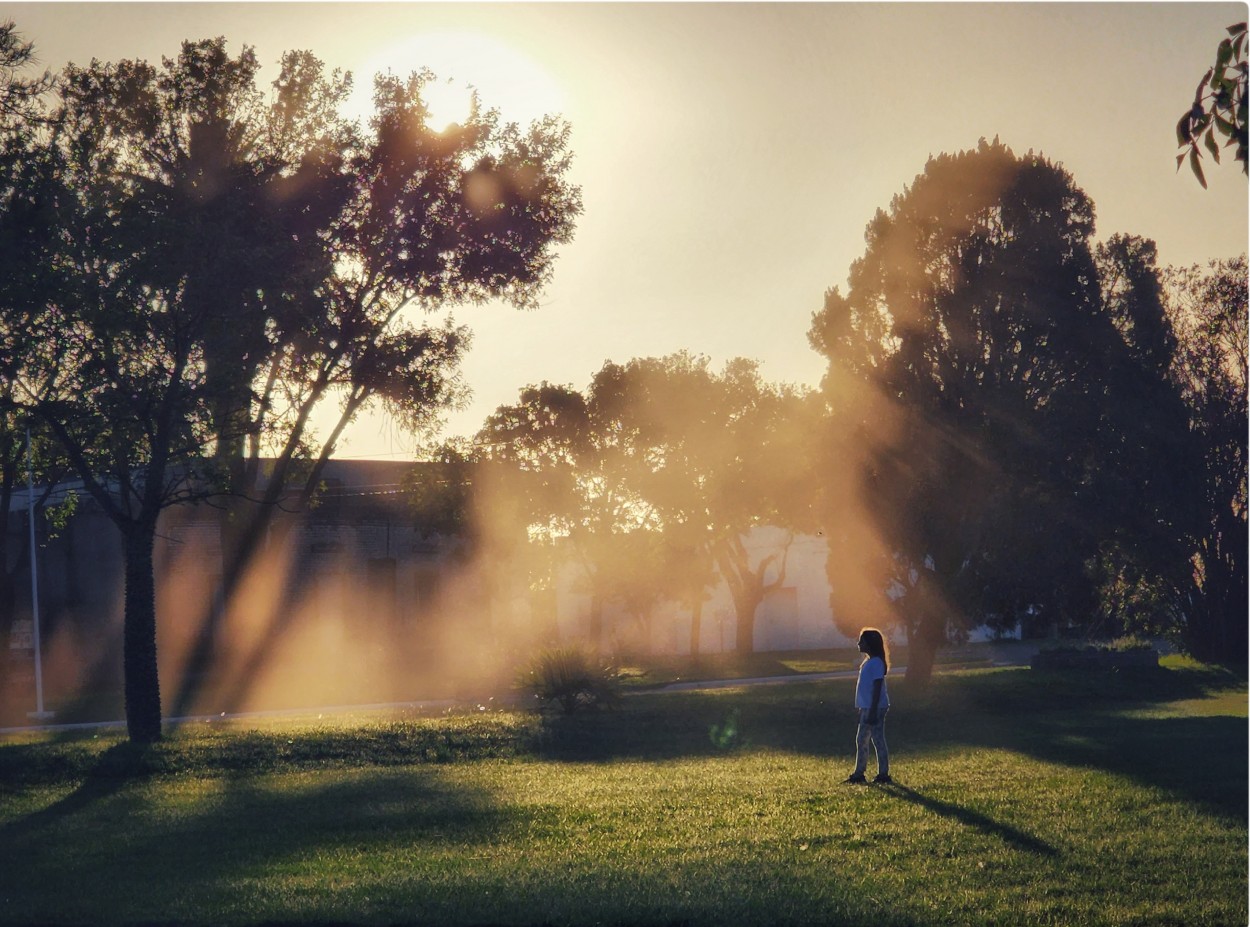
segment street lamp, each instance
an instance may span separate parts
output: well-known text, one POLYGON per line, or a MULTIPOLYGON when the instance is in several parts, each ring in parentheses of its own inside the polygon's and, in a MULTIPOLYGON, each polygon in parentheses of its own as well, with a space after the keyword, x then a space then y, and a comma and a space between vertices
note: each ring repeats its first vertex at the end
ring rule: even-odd
POLYGON ((37 555, 33 477, 33 457, 29 424, 26 429, 28 474, 28 511, 31 578, 32 614, 36 695, 36 711, 27 714, 29 719, 41 721, 48 720, 55 716, 53 712, 45 711, 43 700, 41 642, 37 566, 37 555))

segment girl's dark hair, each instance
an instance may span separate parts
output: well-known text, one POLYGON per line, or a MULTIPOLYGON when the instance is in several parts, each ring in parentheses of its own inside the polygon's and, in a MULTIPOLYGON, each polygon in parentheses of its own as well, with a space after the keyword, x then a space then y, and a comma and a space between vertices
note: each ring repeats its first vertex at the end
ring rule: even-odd
POLYGON ((861 629, 861 639, 867 652, 870 657, 878 657, 882 659, 887 673, 889 669, 889 661, 888 646, 883 634, 878 629, 868 627, 861 629))

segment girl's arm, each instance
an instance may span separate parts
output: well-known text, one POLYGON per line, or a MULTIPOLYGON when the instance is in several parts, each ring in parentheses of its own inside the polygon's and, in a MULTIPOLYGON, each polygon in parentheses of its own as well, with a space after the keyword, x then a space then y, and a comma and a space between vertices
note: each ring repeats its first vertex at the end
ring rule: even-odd
POLYGON ((872 701, 867 718, 867 724, 877 724, 878 710, 884 681, 880 679, 873 680, 873 690, 872 701))

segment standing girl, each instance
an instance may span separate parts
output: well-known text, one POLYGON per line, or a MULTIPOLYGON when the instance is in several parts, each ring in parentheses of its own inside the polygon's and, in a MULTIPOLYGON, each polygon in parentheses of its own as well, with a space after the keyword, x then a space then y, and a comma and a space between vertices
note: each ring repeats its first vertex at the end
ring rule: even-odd
POLYGON ((858 712, 858 725, 856 739, 856 764, 853 772, 845 781, 849 783, 864 783, 870 740, 876 755, 878 770, 874 783, 892 783, 889 773, 889 754, 884 731, 885 718, 890 704, 886 681, 888 670, 888 652, 884 637, 876 628, 863 628, 858 641, 858 649, 866 655, 859 670, 854 704, 858 712))

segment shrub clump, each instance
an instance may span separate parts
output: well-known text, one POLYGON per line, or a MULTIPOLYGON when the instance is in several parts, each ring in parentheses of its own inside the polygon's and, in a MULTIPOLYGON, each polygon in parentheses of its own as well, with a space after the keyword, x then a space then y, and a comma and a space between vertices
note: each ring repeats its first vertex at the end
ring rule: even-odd
POLYGON ((554 647, 539 652, 518 674, 516 682, 517 688, 534 696, 541 708, 558 708, 567 715, 588 708, 612 708, 618 703, 621 695, 621 673, 613 663, 577 647, 554 647))
POLYGON ((1158 667, 1158 653, 1150 643, 1134 637, 1126 637, 1097 645, 1088 644, 1084 646, 1067 645, 1044 648, 1033 657, 1031 665, 1034 669, 1123 668, 1158 667))

